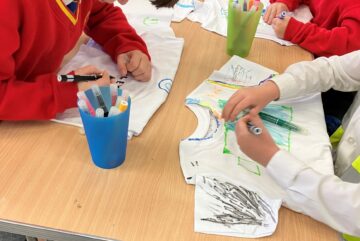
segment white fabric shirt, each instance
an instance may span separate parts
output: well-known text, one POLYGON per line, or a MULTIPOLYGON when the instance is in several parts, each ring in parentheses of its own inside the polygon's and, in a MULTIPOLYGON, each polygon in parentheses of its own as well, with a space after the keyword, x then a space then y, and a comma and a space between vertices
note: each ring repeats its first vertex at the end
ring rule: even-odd
POLYGON ((75 0, 62 0, 65 5, 67 5, 74 1, 75 0))
MULTIPOLYGON (((304 213, 340 231, 351 235, 360 236, 360 184, 354 184, 345 182, 335 175, 325 175, 318 172, 311 168, 306 164, 287 152, 283 151, 278 151, 270 161, 266 169, 270 175, 287 193, 292 198, 293 204, 297 204, 299 210, 304 213)), ((278 86, 280 90, 280 99, 289 98, 319 91, 325 91, 331 88, 342 91, 353 91, 360 90, 360 51, 356 51, 343 56, 334 56, 330 58, 319 58, 311 62, 302 62, 291 66, 281 75, 274 78, 274 81, 278 86)), ((344 125, 345 132, 339 145, 337 155, 335 162, 335 169, 338 176, 342 175, 360 153, 360 101, 359 91, 354 101, 344 120, 344 125)))
MULTIPOLYGON (((294 209, 296 205, 279 184, 277 184, 261 165, 247 157, 239 148, 237 142, 234 123, 225 123, 220 117, 224 104, 240 86, 256 85, 276 72, 242 58, 234 56, 219 70, 215 72, 186 97, 186 104, 197 117, 198 125, 194 132, 189 137, 182 140, 179 147, 180 162, 186 183, 196 184, 195 199, 195 231, 199 232, 246 237, 259 237, 271 234, 274 230, 274 226, 240 227, 218 225, 214 223, 204 222, 204 218, 208 217, 213 211, 212 207, 217 207, 217 213, 221 213, 221 204, 217 204, 217 200, 204 199, 202 195, 197 195, 203 191, 203 185, 197 186, 205 178, 222 176, 230 180, 224 181, 234 184, 239 183, 244 188, 254 191, 271 199, 282 199, 286 206, 294 209)), ((333 166, 329 140, 326 129, 320 95, 316 94, 303 98, 293 99, 289 101, 266 106, 263 111, 295 124, 308 131, 308 135, 293 132, 270 123, 264 123, 279 147, 301 157, 304 162, 320 173, 327 175, 333 175, 333 166)), ((220 198, 225 203, 229 202, 220 198)), ((206 187, 206 191, 212 192, 206 187)), ((234 211, 233 216, 238 214, 234 211)))

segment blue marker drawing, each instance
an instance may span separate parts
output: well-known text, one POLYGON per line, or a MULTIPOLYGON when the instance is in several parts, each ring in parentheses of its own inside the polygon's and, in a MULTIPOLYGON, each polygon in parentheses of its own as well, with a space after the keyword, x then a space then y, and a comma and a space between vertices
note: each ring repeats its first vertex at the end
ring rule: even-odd
POLYGON ((187 4, 179 3, 180 2, 176 3, 176 7, 177 6, 181 8, 193 8, 194 10, 195 6, 195 2, 193 0, 191 4, 187 4))
POLYGON ((170 90, 172 86, 172 79, 168 78, 167 78, 160 80, 158 84, 158 87, 168 93, 169 93, 170 90))

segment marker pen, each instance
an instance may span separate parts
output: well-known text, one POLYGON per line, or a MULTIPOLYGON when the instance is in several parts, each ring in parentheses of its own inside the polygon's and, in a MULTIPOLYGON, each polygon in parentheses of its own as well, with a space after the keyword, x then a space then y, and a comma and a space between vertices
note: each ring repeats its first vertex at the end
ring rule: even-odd
POLYGON ((101 107, 104 111, 104 117, 107 117, 109 113, 108 109, 107 108, 104 100, 99 87, 98 85, 94 85, 92 86, 91 87, 92 91, 98 102, 100 109, 101 107))
POLYGON ((84 100, 80 99, 77 104, 78 104, 78 106, 83 112, 88 113, 89 113, 89 110, 84 100))
POLYGON ((269 114, 263 112, 259 112, 259 115, 261 119, 269 122, 276 125, 289 130, 296 132, 300 132, 307 133, 302 128, 294 124, 276 117, 269 114))
POLYGON ((85 103, 87 107, 88 111, 91 114, 89 115, 95 116, 95 111, 93 107, 87 97, 84 91, 80 91, 76 93, 78 94, 77 95, 79 99, 79 100, 83 100, 85 103))
POLYGON ((121 112, 125 112, 127 110, 128 106, 128 102, 124 100, 121 100, 119 106, 118 105, 118 110, 121 112))
POLYGON ((118 88, 119 87, 115 84, 111 84, 110 87, 111 103, 112 106, 114 106, 117 100, 118 88))
POLYGON ((277 18, 278 18, 282 20, 284 19, 287 14, 287 12, 286 11, 282 11, 277 18))
POLYGON ((260 135, 262 132, 262 128, 258 127, 257 127, 250 122, 247 122, 247 124, 249 131, 253 133, 255 135, 260 135))
MULTIPOLYGON (((73 82, 94 81, 99 79, 103 77, 103 75, 99 74, 96 74, 92 75, 58 75, 57 78, 58 82, 73 82)), ((117 78, 113 76, 109 76, 111 80, 112 79, 116 79, 117 78)), ((124 81, 119 81, 122 82, 124 81)))
POLYGON ((118 110, 115 106, 112 106, 110 109, 108 117, 109 115, 109 117, 114 116, 120 114, 119 108, 118 110))
POLYGON ((96 112, 96 117, 100 117, 100 118, 104 117, 104 110, 101 108, 97 108, 95 112, 96 112))

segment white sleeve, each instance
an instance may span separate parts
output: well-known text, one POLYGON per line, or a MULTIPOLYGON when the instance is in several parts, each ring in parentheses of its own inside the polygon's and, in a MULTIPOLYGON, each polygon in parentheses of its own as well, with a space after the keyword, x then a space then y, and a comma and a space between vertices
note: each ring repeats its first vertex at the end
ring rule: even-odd
POLYGON ((290 66, 285 70, 284 74, 274 77, 272 80, 276 83, 280 90, 280 99, 296 97, 315 92, 324 92, 331 88, 342 91, 354 91, 360 89, 360 50, 341 56, 333 56, 329 58, 318 58, 312 61, 306 61, 297 63, 290 66))
POLYGON ((324 223, 341 232, 356 236, 360 236, 360 184, 346 183, 334 175, 324 175, 317 172, 285 151, 278 151, 273 157, 266 168, 270 175, 287 193, 291 200, 292 205, 296 205, 296 209, 306 214, 319 221, 324 223))

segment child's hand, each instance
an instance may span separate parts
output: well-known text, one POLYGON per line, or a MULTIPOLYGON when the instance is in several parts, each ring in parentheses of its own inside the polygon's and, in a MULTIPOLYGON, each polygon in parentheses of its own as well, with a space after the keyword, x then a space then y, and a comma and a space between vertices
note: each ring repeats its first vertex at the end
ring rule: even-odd
POLYGON ((272 138, 264 125, 258 115, 248 114, 239 120, 236 126, 236 133, 237 141, 242 152, 244 153, 252 159, 257 162, 264 166, 266 166, 271 159, 274 155, 279 149, 274 142, 272 138), (262 128, 262 133, 258 135, 255 135, 249 131, 247 123, 250 122, 257 127, 262 128))
POLYGON ((279 98, 279 90, 276 84, 272 81, 268 81, 263 84, 259 86, 253 87, 241 88, 231 96, 224 108, 222 113, 222 117, 227 121, 228 120, 234 121, 239 113, 245 109, 250 108, 252 113, 256 114, 266 105, 270 102, 278 98, 279 98))
POLYGON ((270 25, 271 24, 273 23, 273 19, 277 17, 283 11, 284 11, 288 12, 289 10, 286 4, 279 2, 278 2, 271 4, 266 10, 266 11, 263 17, 264 22, 265 22, 270 25))
POLYGON ((284 19, 281 19, 277 18, 273 19, 272 26, 277 37, 281 38, 282 39, 284 38, 286 29, 288 24, 291 17, 287 16, 285 16, 284 19))
POLYGON ((126 76, 129 71, 135 79, 141 81, 149 81, 151 78, 151 64, 149 60, 147 55, 142 52, 138 50, 135 50, 120 54, 117 58, 117 62, 120 73, 122 76, 126 76))
POLYGON ((74 71, 75 74, 78 75, 86 75, 101 74, 104 76, 103 77, 95 81, 82 82, 78 82, 78 87, 79 91, 82 91, 91 88, 91 86, 96 84, 100 86, 110 85, 110 79, 109 75, 106 71, 102 71, 98 69, 94 66, 90 65, 87 66, 85 66, 74 71))

